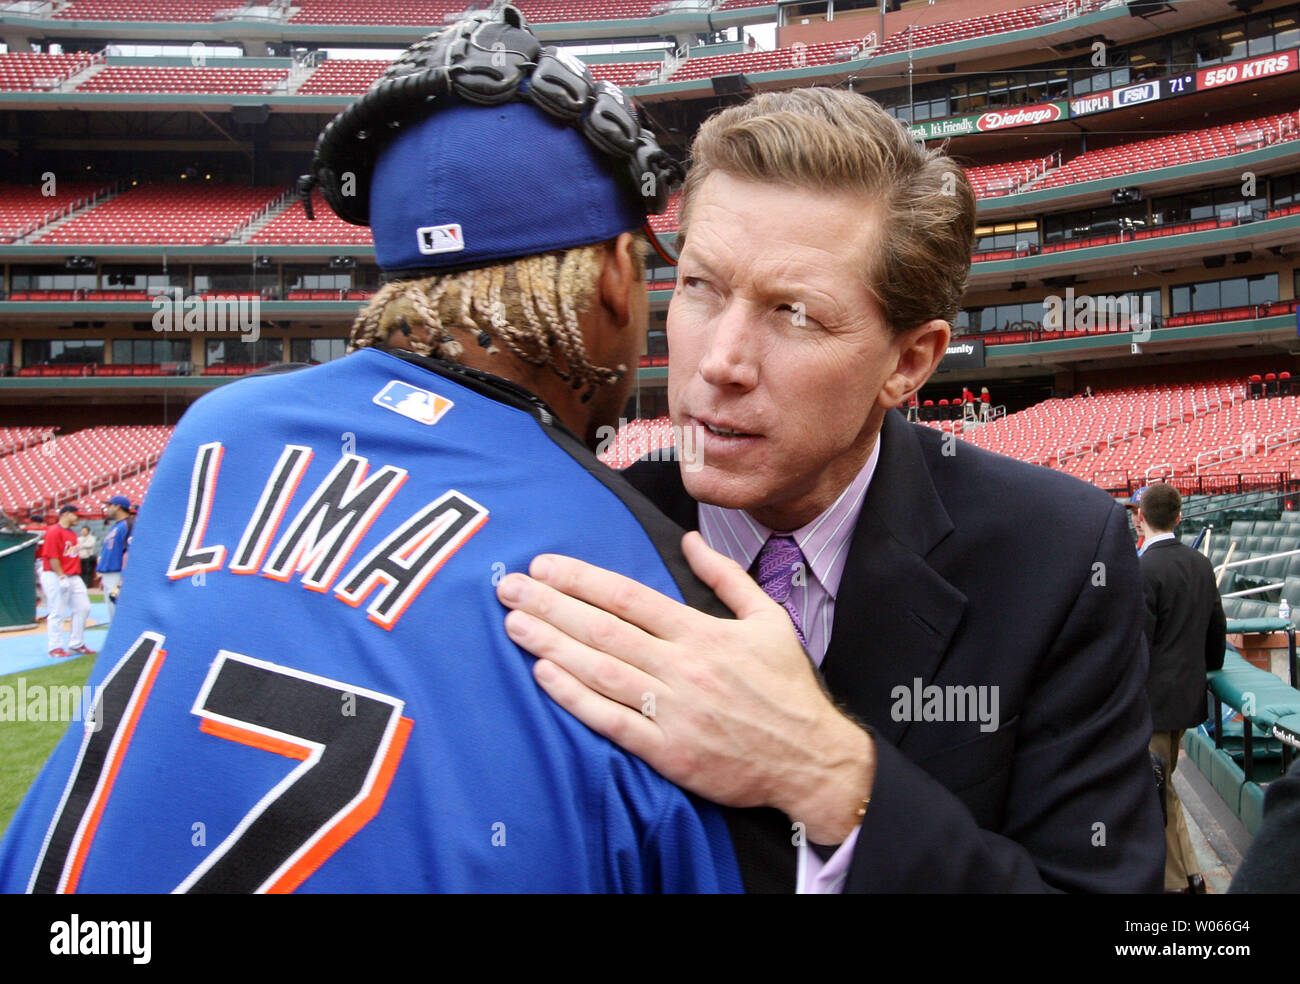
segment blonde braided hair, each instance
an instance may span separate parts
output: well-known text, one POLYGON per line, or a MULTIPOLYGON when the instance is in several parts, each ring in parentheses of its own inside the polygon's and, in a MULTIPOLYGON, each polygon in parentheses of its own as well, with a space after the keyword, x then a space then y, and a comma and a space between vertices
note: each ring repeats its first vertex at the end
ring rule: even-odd
MULTIPOLYGON (((423 325, 429 334, 410 336, 410 349, 418 354, 459 363, 465 348, 456 335, 466 333, 490 354, 499 353, 498 342, 529 366, 546 366, 575 389, 587 387, 586 400, 602 385, 623 377, 628 366, 610 368, 593 365, 588 357, 579 318, 591 305, 607 248, 599 244, 521 258, 510 262, 453 274, 437 275, 415 280, 394 280, 384 285, 358 314, 351 329, 349 351, 370 347, 384 348, 392 332, 423 325)), ((638 278, 645 279, 644 260, 647 244, 643 236, 633 237, 633 254, 638 278)))

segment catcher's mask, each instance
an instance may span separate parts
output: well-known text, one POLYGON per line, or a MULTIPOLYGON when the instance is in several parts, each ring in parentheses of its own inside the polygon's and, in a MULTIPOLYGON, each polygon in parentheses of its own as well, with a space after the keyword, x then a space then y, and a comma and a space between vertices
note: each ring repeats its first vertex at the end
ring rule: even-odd
POLYGON ((677 259, 654 235, 645 216, 663 212, 684 173, 640 123, 618 86, 594 79, 589 68, 576 58, 540 44, 517 9, 507 5, 496 16, 478 15, 423 38, 407 50, 362 97, 336 116, 320 134, 311 168, 298 185, 308 216, 312 218, 311 190, 318 186, 334 213, 349 223, 372 227, 377 262, 384 271, 407 277, 440 274, 608 240, 625 231, 643 229, 659 255, 674 265, 677 259))

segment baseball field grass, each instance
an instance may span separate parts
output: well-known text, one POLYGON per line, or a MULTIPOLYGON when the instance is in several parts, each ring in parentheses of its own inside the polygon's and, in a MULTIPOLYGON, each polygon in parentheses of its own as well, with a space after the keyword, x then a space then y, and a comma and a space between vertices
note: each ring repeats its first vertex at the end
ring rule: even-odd
MULTIPOLYGON (((68 721, 20 721, 0 719, 0 837, 7 827, 28 788, 69 726, 68 721)), ((38 686, 48 690, 58 687, 79 687, 84 684, 95 662, 94 658, 83 657, 52 666, 0 677, 0 686, 12 694, 19 689, 20 677, 24 689, 29 691, 38 686)))

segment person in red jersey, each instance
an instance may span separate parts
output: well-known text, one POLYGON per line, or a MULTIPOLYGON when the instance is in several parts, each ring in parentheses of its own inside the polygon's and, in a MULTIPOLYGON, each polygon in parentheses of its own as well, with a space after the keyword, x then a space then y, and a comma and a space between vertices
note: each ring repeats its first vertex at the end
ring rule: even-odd
POLYGON ((49 603, 49 615, 47 620, 50 656, 62 658, 74 655, 96 655, 84 644, 84 631, 90 605, 85 585, 80 576, 80 561, 77 536, 71 529, 79 515, 76 506, 66 505, 60 509, 56 523, 47 528, 39 554, 41 586, 49 603), (63 623, 71 612, 72 622, 70 644, 65 646, 63 623))

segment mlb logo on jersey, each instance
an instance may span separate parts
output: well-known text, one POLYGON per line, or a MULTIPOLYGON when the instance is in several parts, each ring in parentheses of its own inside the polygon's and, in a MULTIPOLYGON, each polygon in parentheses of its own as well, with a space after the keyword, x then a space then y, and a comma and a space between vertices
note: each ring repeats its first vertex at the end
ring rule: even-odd
POLYGON ((429 255, 465 250, 465 242, 460 224, 453 223, 435 226, 421 227, 417 229, 418 244, 421 254, 429 255))
POLYGON ((373 402, 422 424, 431 425, 437 423, 454 405, 452 401, 437 394, 397 380, 392 380, 373 398, 373 402))

